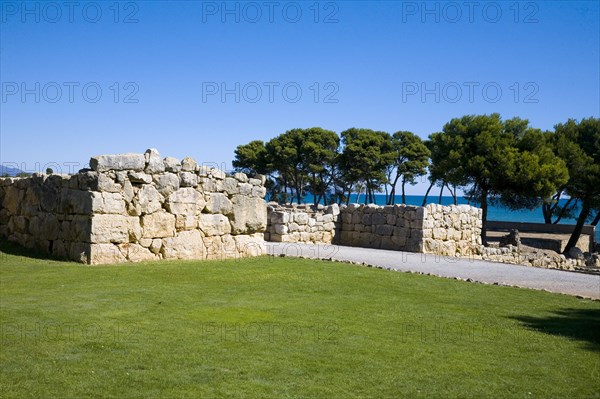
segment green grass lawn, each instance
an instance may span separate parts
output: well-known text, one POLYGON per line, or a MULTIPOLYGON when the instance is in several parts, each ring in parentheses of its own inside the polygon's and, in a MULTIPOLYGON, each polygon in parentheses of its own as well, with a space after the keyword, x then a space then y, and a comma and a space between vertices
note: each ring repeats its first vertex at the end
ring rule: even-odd
POLYGON ((497 286, 490 286, 343 264, 301 259, 264 257, 234 261, 168 262, 92 267, 34 257, 11 245, 2 242, 0 257, 0 374, 0 398, 210 398, 217 397, 430 398, 441 397, 488 398, 600 398, 600 303, 557 294, 497 286))

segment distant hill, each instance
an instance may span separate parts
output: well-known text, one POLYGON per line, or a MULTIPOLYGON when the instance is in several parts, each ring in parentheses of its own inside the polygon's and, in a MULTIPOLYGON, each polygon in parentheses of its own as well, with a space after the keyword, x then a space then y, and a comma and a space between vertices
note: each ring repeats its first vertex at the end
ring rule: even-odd
POLYGON ((18 174, 23 172, 23 171, 17 168, 13 168, 8 166, 2 165, 0 165, 0 177, 3 176, 7 175, 10 176, 15 176, 18 174))

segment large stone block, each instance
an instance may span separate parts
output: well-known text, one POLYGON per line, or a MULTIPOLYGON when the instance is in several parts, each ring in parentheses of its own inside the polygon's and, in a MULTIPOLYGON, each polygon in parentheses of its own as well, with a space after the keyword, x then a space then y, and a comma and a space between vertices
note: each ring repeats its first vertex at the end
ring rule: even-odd
POLYGON ((193 188, 188 187, 182 188, 174 192, 167 198, 166 207, 170 213, 177 215, 183 215, 192 216, 200 214, 204 208, 206 203, 203 195, 193 188))
POLYGON ((93 192, 67 189, 63 189, 61 193, 59 209, 60 213, 67 214, 92 214, 92 193, 93 192))
POLYGON ((165 171, 165 165, 159 153, 156 149, 147 149, 144 155, 146 165, 145 169, 146 173, 152 174, 161 173, 165 171))
POLYGON ((264 233, 267 225, 267 215, 266 202, 261 198, 255 198, 239 195, 235 195, 233 198, 233 211, 231 216, 232 234, 264 233))
POLYGON ((1 205, 8 210, 11 214, 15 215, 19 213, 20 207, 24 197, 26 191, 18 189, 14 186, 7 186, 5 192, 4 199, 1 205))
POLYGON ((231 233, 231 226, 229 220, 226 216, 219 214, 201 214, 199 217, 199 227, 203 232, 207 236, 217 236, 231 233))
MULTIPOLYGON (((205 208, 208 213, 217 214, 230 215, 234 210, 234 206, 231 200, 228 199, 227 195, 220 193, 208 193, 207 196, 206 206, 205 208)), ((239 198, 239 196, 234 196, 234 198, 239 198)), ((265 207, 265 216, 266 214, 266 205, 265 207)))
POLYGON ((99 244, 91 244, 89 248, 89 263, 93 265, 102 264, 110 264, 127 262, 127 258, 123 254, 117 245, 112 244, 108 243, 101 243, 99 244))
POLYGON ((202 233, 198 230, 191 230, 179 232, 177 236, 163 239, 161 251, 162 256, 166 259, 204 259, 206 251, 203 241, 202 233))
POLYGON ((162 207, 163 196, 160 193, 154 186, 150 185, 143 185, 139 191, 138 191, 136 204, 140 206, 141 213, 147 214, 151 214, 160 210, 162 207))
POLYGON ((92 200, 92 213, 109 214, 124 214, 126 210, 125 202, 122 195, 120 193, 98 192, 91 192, 92 200))
POLYGON ((243 235, 233 236, 236 243, 236 246, 240 256, 258 256, 266 254, 266 247, 262 233, 257 233, 250 235, 243 235))
POLYGON ((138 241, 142 235, 138 217, 125 216, 121 215, 100 214, 94 215, 91 219, 91 228, 90 241, 93 243, 122 243, 138 241))
POLYGON ((157 212, 152 214, 142 216, 141 221, 142 233, 142 237, 147 238, 156 238, 173 237, 175 234, 175 216, 165 212, 157 212))
POLYGON ((156 187, 161 194, 166 197, 167 196, 179 189, 180 185, 180 180, 177 174, 166 172, 168 173, 153 175, 153 180, 156 185, 156 187))
POLYGON ((151 261, 160 259, 160 256, 153 253, 147 248, 135 243, 126 243, 122 244, 118 244, 118 248, 122 254, 122 255, 126 257, 128 261, 132 262, 151 261))
POLYGON ((126 170, 143 171, 146 165, 144 154, 137 154, 127 153, 129 154, 107 155, 103 155, 92 157, 89 163, 92 170, 99 172, 103 172, 113 170, 117 171, 120 170, 126 170))

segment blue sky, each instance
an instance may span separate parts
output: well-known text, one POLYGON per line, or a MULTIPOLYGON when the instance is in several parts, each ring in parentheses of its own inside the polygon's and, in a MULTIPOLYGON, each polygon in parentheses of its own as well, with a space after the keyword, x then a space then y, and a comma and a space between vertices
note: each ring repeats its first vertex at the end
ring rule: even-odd
MULTIPOLYGON (((153 146, 164 156, 192 156, 200 162, 211 163, 230 169, 235 147, 254 139, 267 140, 291 128, 318 126, 340 132, 352 126, 388 131, 410 130, 425 138, 452 118, 468 114, 499 112, 505 119, 515 116, 529 119, 532 125, 546 130, 569 118, 600 117, 600 22, 599 1, 499 2, 363 2, 353 1, 331 2, 177 2, 155 1, 119 2, 81 2, 69 7, 63 2, 24 2, 2 1, 0 33, 1 113, 0 163, 32 171, 48 167, 65 172, 85 166, 90 156, 108 153, 141 152, 153 146)), ((426 183, 409 188, 408 194, 424 194, 426 183)))

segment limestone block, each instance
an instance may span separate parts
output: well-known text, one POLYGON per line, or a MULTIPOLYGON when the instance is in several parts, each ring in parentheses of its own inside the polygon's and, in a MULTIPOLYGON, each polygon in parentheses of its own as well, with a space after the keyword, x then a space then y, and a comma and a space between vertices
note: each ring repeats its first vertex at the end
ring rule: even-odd
POLYGON ((121 192, 122 188, 121 184, 116 183, 112 178, 107 175, 103 173, 99 173, 97 176, 97 182, 94 188, 91 188, 95 191, 118 193, 121 192))
POLYGON ((328 222, 323 224, 323 230, 327 231, 331 231, 335 229, 335 223, 333 222, 328 222))
POLYGON ((288 231, 290 232, 299 231, 300 229, 300 225, 296 224, 298 223, 293 222, 288 224, 288 231))
POLYGON ((274 223, 287 224, 289 221, 289 213, 288 213, 284 211, 275 211, 277 212, 273 212, 270 216, 270 222, 276 224, 274 223))
POLYGON ((223 190, 226 194, 230 196, 239 193, 238 181, 234 178, 228 177, 223 180, 223 187, 222 185, 223 190))
POLYGON ((148 149, 144 154, 145 161, 146 165, 145 169, 146 173, 152 174, 161 173, 165 171, 165 165, 159 153, 156 149, 148 149))
POLYGON ((432 232, 433 236, 434 239, 439 240, 444 240, 447 238, 447 234, 446 229, 442 228, 434 228, 432 232))
POLYGON ((47 240, 57 240, 59 236, 60 230, 60 223, 56 215, 52 214, 48 214, 44 216, 40 225, 39 232, 41 238, 47 240))
POLYGON ((175 234, 175 216, 165 212, 155 212, 155 213, 142 216, 141 221, 142 232, 142 237, 147 238, 156 238, 173 237, 175 234))
POLYGON ((394 226, 389 225, 385 224, 381 224, 376 226, 376 230, 375 233, 382 236, 391 236, 393 232, 394 228, 394 226))
POLYGON ((244 195, 250 196, 252 194, 252 190, 254 186, 248 183, 240 183, 239 186, 239 194, 244 195))
POLYGON ((176 158, 172 157, 167 157, 163 159, 163 161, 164 167, 166 172, 175 173, 179 173, 181 170, 181 161, 176 158))
POLYGON ((5 191, 4 200, 3 198, 2 206, 8 210, 11 214, 15 215, 19 213, 21 204, 25 195, 25 191, 19 189, 14 186, 8 186, 5 191))
POLYGON ((144 154, 137 154, 127 153, 129 154, 107 155, 103 155, 92 157, 89 163, 90 167, 93 171, 102 172, 113 170, 126 170, 143 171, 146 165, 144 154))
POLYGON ((266 195, 266 188, 261 186, 252 186, 251 196, 254 197, 264 198, 266 195))
POLYGON ((370 226, 372 223, 372 214, 363 214, 362 219, 362 224, 366 226, 370 226))
POLYGON ((61 193, 59 211, 66 214, 90 214, 92 211, 92 193, 93 192, 67 189, 63 189, 61 193))
POLYGON ((267 224, 267 217, 266 202, 260 198, 253 198, 240 195, 234 195, 232 200, 233 206, 233 210, 230 218, 233 234, 263 233, 265 231, 267 224))
POLYGON ((194 215, 176 215, 176 219, 175 223, 176 229, 177 231, 194 229, 197 228, 198 224, 198 217, 194 215))
POLYGON ((305 225, 308 223, 309 219, 309 218, 308 214, 304 213, 295 213, 293 217, 294 221, 295 222, 300 225, 305 225))
POLYGON ((198 230, 181 231, 174 237, 164 238, 161 249, 162 256, 166 259, 205 259, 206 249, 203 242, 202 233, 198 230))
MULTIPOLYGON (((227 195, 220 193, 210 193, 205 196, 207 197, 205 210, 210 213, 215 214, 219 214, 228 215, 235 211, 232 201, 228 199, 227 195)), ((234 196, 234 198, 242 198, 239 196, 234 196)), ((265 205, 264 210, 266 216, 266 207, 265 205)), ((238 209, 239 212, 239 206, 238 209)))
POLYGON ((162 245, 162 239, 156 238, 157 239, 153 239, 151 244, 149 248, 152 253, 157 254, 160 252, 162 245))
POLYGON ((332 204, 327 207, 325 211, 326 214, 330 214, 334 217, 338 216, 340 213, 340 209, 338 205, 339 204, 332 204))
POLYGON ((204 193, 216 192, 217 190, 217 185, 215 180, 207 177, 200 177, 199 179, 199 183, 204 193))
POLYGON ((233 236, 236 243, 236 246, 240 256, 258 256, 266 254, 266 248, 263 237, 262 233, 255 234, 248 235, 243 235, 233 236))
POLYGON ((200 214, 206 204, 204 200, 204 196, 197 191, 189 187, 181 188, 168 196, 165 206, 170 212, 176 215, 183 215, 192 216, 200 214))
POLYGON ((283 235, 288 234, 288 226, 284 224, 274 224, 274 230, 276 234, 283 235))
POLYGON ((203 232, 207 236, 215 236, 227 234, 231 233, 231 226, 228 218, 221 214, 203 214, 199 216, 199 227, 203 232))
POLYGON ((146 214, 150 214, 156 212, 162 208, 162 204, 163 198, 159 191, 155 187, 151 185, 144 185, 139 191, 137 195, 137 202, 141 209, 141 213, 146 214))
POLYGON ((123 199, 127 202, 131 202, 133 199, 135 195, 131 182, 127 181, 125 181, 123 185, 123 192, 122 190, 123 195, 123 199))
POLYGON ((161 194, 165 197, 178 190, 180 186, 180 181, 178 175, 172 173, 168 173, 154 175, 153 180, 156 185, 156 187, 161 194))
POLYGON ((209 172, 209 175, 218 180, 222 180, 226 178, 226 176, 225 172, 219 169, 215 168, 211 168, 209 172))
POLYGON ((148 249, 138 244, 134 243, 125 243, 123 244, 118 244, 118 248, 122 254, 124 256, 131 262, 137 262, 159 260, 161 257, 153 253, 148 249))
POLYGON ((244 173, 235 173, 234 176, 234 178, 238 181, 242 183, 246 183, 248 182, 248 178, 246 174, 244 173))
POLYGON ((109 214, 124 214, 126 210, 125 202, 122 195, 118 193, 102 192, 91 192, 92 202, 92 213, 109 214))
POLYGON ((262 181, 260 179, 254 178, 250 178, 249 180, 248 178, 248 183, 249 183, 254 186, 258 186, 262 185, 262 181))
POLYGON ((374 225, 383 225, 387 223, 387 215, 382 213, 373 213, 371 219, 371 223, 374 225))
POLYGON ((179 173, 180 181, 180 186, 183 187, 196 187, 198 184, 198 176, 195 174, 191 172, 181 172, 179 173))
POLYGON ((392 250, 396 250, 398 249, 391 236, 383 236, 381 239, 381 243, 380 247, 381 249, 392 250))
MULTIPOLYGON (((63 240, 57 240, 53 241, 52 251, 52 255, 58 258, 63 259, 68 259, 69 255, 69 249, 63 240)), ((70 243, 69 246, 70 248, 70 243)))
POLYGON ((93 243, 120 243, 133 242, 138 240, 142 237, 139 218, 129 216, 106 214, 98 214, 91 217, 91 224, 90 241, 93 243))
POLYGON ((131 183, 140 184, 150 184, 152 181, 152 176, 149 174, 141 172, 135 172, 131 171, 129 172, 128 173, 128 178, 131 183))
POLYGON ((326 223, 333 222, 334 220, 334 215, 332 214, 325 214, 323 217, 323 222, 326 223))
POLYGON ((127 258, 123 254, 117 245, 112 244, 108 243, 100 243, 98 244, 91 244, 89 247, 89 264, 95 265, 100 264, 110 264, 127 262, 127 258))
POLYGON ((185 157, 181 162, 181 170, 184 171, 191 172, 195 172, 197 167, 197 162, 193 159, 190 157, 185 157))

